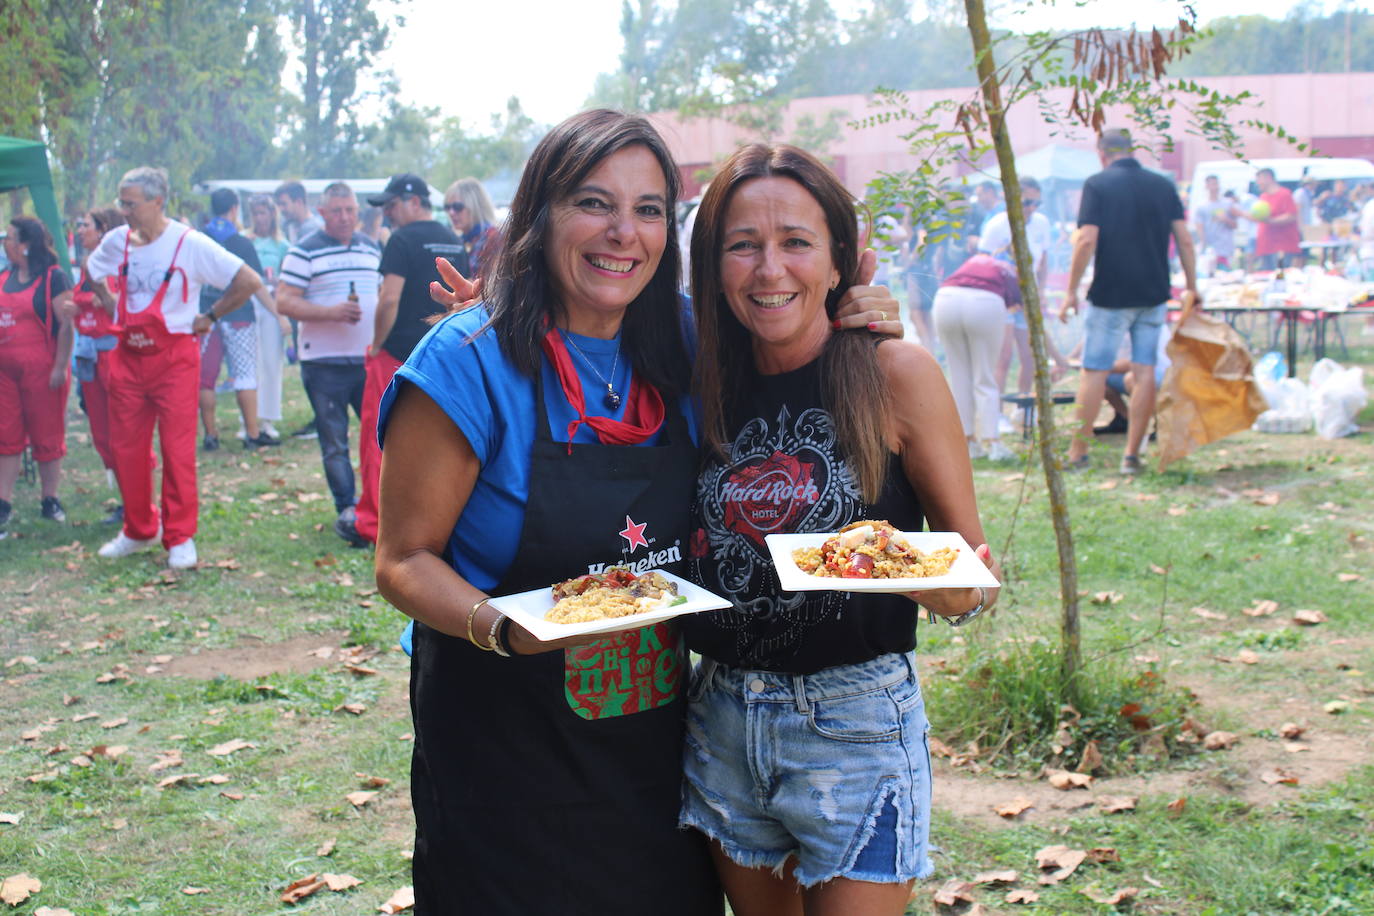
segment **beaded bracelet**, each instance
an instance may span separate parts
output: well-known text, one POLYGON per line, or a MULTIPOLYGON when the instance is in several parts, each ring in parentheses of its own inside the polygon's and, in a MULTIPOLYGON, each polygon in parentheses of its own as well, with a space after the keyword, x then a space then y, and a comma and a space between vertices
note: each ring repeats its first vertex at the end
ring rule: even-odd
POLYGON ((478 643, 473 632, 473 624, 475 616, 482 606, 488 603, 489 597, 484 597, 474 604, 468 613, 466 624, 466 633, 468 641, 481 651, 492 651, 492 646, 478 643))
POLYGON ((508 618, 499 613, 494 620, 488 634, 488 644, 487 648, 495 652, 498 656, 509 658, 511 654, 508 649, 503 643, 498 632, 502 625, 508 618))

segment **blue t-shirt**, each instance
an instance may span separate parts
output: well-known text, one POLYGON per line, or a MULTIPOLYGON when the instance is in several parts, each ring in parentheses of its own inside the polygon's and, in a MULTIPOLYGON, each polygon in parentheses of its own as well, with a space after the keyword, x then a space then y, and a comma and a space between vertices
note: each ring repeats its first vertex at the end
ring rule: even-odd
MULTIPOLYGON (((529 490, 530 452, 535 438, 537 417, 534 405, 534 382, 506 358, 493 331, 472 337, 489 316, 480 305, 445 318, 427 332, 395 375, 380 403, 377 438, 383 444, 389 413, 401 384, 408 382, 419 386, 453 421, 471 445, 481 466, 474 488, 449 540, 449 549, 454 569, 480 590, 494 589, 516 557, 529 490)), ((569 346, 569 354, 581 380, 588 413, 622 419, 628 402, 631 368, 623 352, 611 381, 623 398, 620 408, 605 415, 601 394, 605 388, 580 355, 585 354, 606 377, 620 342, 568 334, 580 352, 569 346)), ((548 361, 541 361, 544 398, 553 440, 567 441, 567 427, 576 418, 548 361)), ((696 441, 696 417, 689 397, 683 396, 678 404, 696 441)), ((596 443, 596 432, 586 423, 578 427, 572 443, 596 443)), ((656 445, 661 431, 642 444, 656 445)))

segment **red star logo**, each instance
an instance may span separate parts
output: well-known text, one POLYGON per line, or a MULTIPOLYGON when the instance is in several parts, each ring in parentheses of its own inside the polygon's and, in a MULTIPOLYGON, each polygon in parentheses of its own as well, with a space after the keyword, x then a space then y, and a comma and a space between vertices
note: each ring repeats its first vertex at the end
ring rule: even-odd
POLYGON ((627 515, 625 519, 626 528, 619 532, 620 536, 626 539, 628 543, 628 551, 632 553, 639 545, 648 548, 649 543, 644 534, 647 523, 636 523, 627 515))

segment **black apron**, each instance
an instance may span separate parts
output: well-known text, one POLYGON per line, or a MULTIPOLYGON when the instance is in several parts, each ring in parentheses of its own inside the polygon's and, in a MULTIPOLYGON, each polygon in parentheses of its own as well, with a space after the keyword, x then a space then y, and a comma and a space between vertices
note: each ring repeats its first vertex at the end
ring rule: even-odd
MULTIPOLYGON (((721 894, 702 836, 678 829, 684 711, 685 654, 676 628, 665 623, 568 650, 506 659, 416 623, 411 675, 411 705, 417 733, 412 766, 412 796, 417 827, 413 867, 417 916, 464 914, 527 916, 715 916, 722 912, 721 894)), ((505 595, 548 586, 603 564, 651 561, 674 572, 681 570, 696 472, 696 451, 677 405, 669 405, 660 446, 637 447, 557 442, 551 438, 540 371, 535 373, 536 439, 532 447, 529 492, 518 555, 492 594, 505 595)))

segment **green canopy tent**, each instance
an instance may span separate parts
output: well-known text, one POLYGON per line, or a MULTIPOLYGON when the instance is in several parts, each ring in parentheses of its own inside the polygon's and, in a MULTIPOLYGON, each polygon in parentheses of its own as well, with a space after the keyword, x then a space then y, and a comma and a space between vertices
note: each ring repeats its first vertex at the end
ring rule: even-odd
POLYGON ((71 264, 65 236, 55 197, 52 179, 48 164, 45 145, 36 141, 0 136, 0 193, 27 187, 39 219, 48 227, 52 235, 61 266, 70 274, 71 264))

